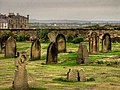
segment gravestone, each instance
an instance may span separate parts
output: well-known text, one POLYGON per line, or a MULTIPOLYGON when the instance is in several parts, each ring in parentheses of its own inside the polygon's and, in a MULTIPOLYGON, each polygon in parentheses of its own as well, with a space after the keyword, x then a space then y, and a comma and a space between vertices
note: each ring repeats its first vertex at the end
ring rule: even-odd
POLYGON ((2 53, 2 38, 0 36, 0 53, 2 53))
POLYGON ((55 32, 50 32, 49 34, 48 32, 48 37, 50 41, 51 42, 55 42, 56 34, 55 32))
POLYGON ((88 52, 87 47, 84 42, 80 42, 78 51, 78 55, 76 61, 77 64, 89 64, 90 62, 90 60, 88 52))
POLYGON ((39 60, 41 56, 41 47, 39 39, 38 38, 34 40, 33 41, 31 47, 31 55, 30 56, 31 60, 39 60))
POLYGON ((5 57, 7 58, 11 58, 15 57, 16 53, 16 42, 14 38, 13 37, 9 37, 5 43, 5 57))
POLYGON ((26 53, 22 53, 15 61, 15 65, 17 69, 15 71, 14 82, 13 80, 12 90, 29 90, 28 80, 26 67, 27 63, 27 60, 26 53))
POLYGON ((61 52, 66 52, 66 40, 64 35, 62 34, 58 34, 56 38, 56 42, 58 47, 58 53, 61 52))
POLYGON ((102 52, 107 52, 111 51, 111 39, 110 34, 107 33, 103 35, 102 40, 102 52))
POLYGON ((5 43, 9 37, 9 36, 4 35, 0 37, 0 53, 4 54, 5 52, 5 43))
POLYGON ((86 76, 83 68, 79 69, 81 70, 73 69, 69 69, 68 73, 67 74, 67 80, 74 81, 86 81, 86 76))
POLYGON ((99 52, 99 37, 96 32, 94 32, 90 35, 89 40, 89 51, 90 53, 94 53, 99 52))
POLYGON ((86 78, 85 71, 82 67, 79 71, 80 82, 81 81, 82 82, 86 81, 86 78))
POLYGON ((57 59, 58 51, 57 46, 55 42, 51 42, 49 46, 48 45, 47 53, 47 57, 46 64, 56 64, 57 63, 57 59))

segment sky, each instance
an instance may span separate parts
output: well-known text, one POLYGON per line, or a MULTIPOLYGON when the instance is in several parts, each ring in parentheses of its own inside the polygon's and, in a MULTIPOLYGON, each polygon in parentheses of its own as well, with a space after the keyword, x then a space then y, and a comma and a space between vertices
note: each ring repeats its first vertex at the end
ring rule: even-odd
POLYGON ((30 19, 47 20, 98 20, 115 21, 120 21, 120 0, 0 0, 0 13, 8 15, 7 14, 14 12, 15 13, 20 13, 20 15, 24 15, 25 16, 30 15, 30 19))

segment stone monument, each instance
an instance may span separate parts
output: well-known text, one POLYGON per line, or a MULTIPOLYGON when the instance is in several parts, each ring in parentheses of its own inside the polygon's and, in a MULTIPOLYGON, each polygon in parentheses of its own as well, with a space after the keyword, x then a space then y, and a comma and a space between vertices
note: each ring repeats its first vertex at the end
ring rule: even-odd
POLYGON ((58 50, 55 42, 51 42, 47 50, 47 57, 46 64, 56 64, 57 62, 57 60, 58 50))
POLYGON ((26 67, 27 63, 27 60, 26 53, 22 53, 17 59, 16 57, 15 64, 15 65, 17 69, 15 71, 14 82, 13 80, 12 90, 29 90, 28 80, 26 67))
POLYGON ((58 47, 58 53, 61 52, 66 52, 66 40, 64 35, 62 34, 58 34, 56 38, 56 42, 58 47))
POLYGON ((107 52, 111 51, 111 39, 110 34, 107 33, 103 35, 102 40, 102 52, 107 52))
POLYGON ((41 47, 39 39, 38 38, 34 40, 33 41, 31 47, 31 55, 30 56, 31 60, 39 60, 41 56, 41 47))
POLYGON ((16 56, 16 40, 12 37, 10 36, 5 43, 5 57, 8 58, 12 58, 16 56))
POLYGON ((89 54, 87 48, 87 47, 84 42, 80 42, 79 46, 78 53, 76 61, 77 64, 89 64, 90 62, 89 54))
POLYGON ((94 53, 99 52, 99 37, 97 33, 96 32, 92 32, 92 33, 89 37, 89 51, 90 53, 94 53))

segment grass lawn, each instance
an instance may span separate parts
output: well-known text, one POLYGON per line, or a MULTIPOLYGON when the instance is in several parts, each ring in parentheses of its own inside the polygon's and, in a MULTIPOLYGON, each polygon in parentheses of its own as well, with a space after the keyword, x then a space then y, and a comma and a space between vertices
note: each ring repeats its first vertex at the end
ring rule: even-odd
MULTIPOLYGON (((108 53, 99 53, 94 55, 90 55, 90 58, 92 63, 89 65, 77 65, 76 62, 77 53, 78 47, 79 45, 77 44, 67 43, 67 53, 60 53, 58 56, 58 64, 52 65, 47 65, 45 64, 46 60, 46 54, 49 43, 42 43, 41 46, 41 60, 29 61, 27 67, 29 84, 30 90, 120 90, 120 64, 118 64, 114 63, 110 65, 107 63, 99 63, 97 62, 104 61, 112 62, 116 61, 120 63, 120 43, 113 43, 112 46, 112 51, 108 53), (66 79, 66 74, 70 68, 73 69, 78 69, 83 68, 85 71, 86 77, 88 78, 90 77, 95 79, 95 81, 83 82, 69 82, 60 80, 60 78, 66 79)), ((0 90, 9 90, 11 89, 12 83, 14 76, 14 71, 16 67, 14 65, 14 58, 4 58, 4 54, 0 54, 0 90)), ((17 50, 20 51, 26 51, 29 56, 30 54, 30 52, 31 42, 17 42, 17 50)))

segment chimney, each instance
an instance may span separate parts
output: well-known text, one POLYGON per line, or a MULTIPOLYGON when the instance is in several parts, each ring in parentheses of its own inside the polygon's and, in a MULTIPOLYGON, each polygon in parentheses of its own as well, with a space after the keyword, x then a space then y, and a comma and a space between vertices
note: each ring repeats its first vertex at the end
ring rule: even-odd
POLYGON ((19 16, 19 13, 17 13, 17 16, 19 16))
POLYGON ((14 13, 9 13, 9 15, 14 15, 14 13))
POLYGON ((27 19, 29 20, 29 15, 27 15, 27 19))

